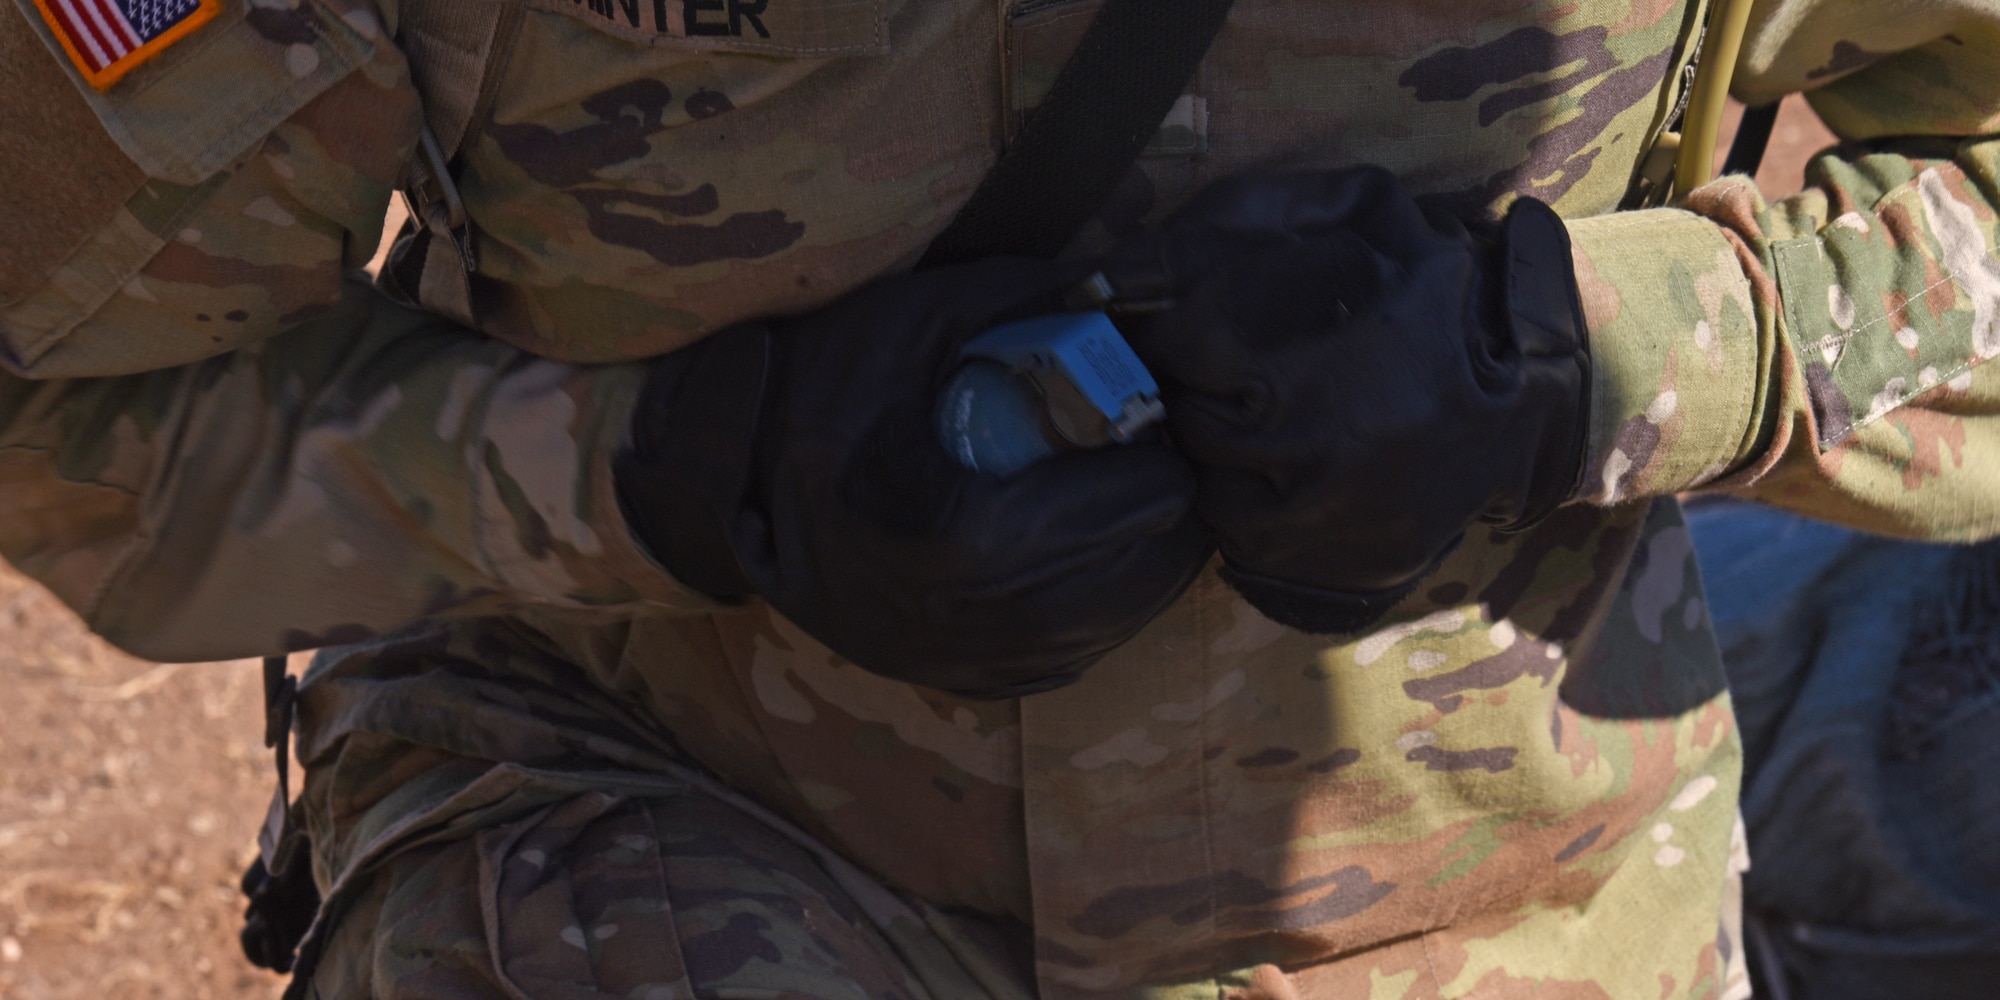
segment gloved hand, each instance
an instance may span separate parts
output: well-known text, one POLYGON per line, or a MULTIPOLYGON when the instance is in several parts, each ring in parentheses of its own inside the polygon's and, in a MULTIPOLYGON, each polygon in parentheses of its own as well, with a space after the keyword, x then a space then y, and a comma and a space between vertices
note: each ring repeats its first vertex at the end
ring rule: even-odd
POLYGON ((1079 275, 1075 268, 1028 260, 996 259, 886 279, 805 317, 739 325, 656 362, 614 472, 625 517, 663 566, 681 582, 721 600, 760 595, 802 629, 860 667, 894 678, 975 696, 1009 697, 1057 687, 1134 634, 1182 593, 1213 552, 1210 534, 1193 514, 1194 476, 1186 460, 1160 442, 1053 456, 1003 481, 955 463, 938 441, 932 409, 965 341, 997 324, 1061 309, 1062 294, 1079 275))
POLYGON ((1123 246, 1105 263, 1105 275, 1119 298, 1151 301, 1154 311, 1121 316, 1118 323, 1161 384, 1172 439, 1199 469, 1198 513, 1216 530, 1229 583, 1269 618, 1310 632, 1349 633, 1372 623, 1437 567, 1476 521, 1513 531, 1531 526, 1576 492, 1585 450, 1590 364, 1565 227, 1545 204, 1522 198, 1500 224, 1473 227, 1419 209, 1387 171, 1366 167, 1336 172, 1233 179, 1213 185, 1172 216, 1159 232, 1123 246))

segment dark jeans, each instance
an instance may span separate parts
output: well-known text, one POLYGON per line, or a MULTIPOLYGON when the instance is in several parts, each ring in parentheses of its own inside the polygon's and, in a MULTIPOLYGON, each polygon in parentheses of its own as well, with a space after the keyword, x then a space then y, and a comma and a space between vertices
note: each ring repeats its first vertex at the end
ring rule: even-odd
POLYGON ((1745 880, 1747 945, 1760 997, 1776 1000, 1992 1000, 2000 995, 2000 540, 1967 547, 1918 543, 1865 535, 1740 502, 1707 500, 1689 505, 1689 517, 1747 749, 1743 802, 1753 861, 1745 880))

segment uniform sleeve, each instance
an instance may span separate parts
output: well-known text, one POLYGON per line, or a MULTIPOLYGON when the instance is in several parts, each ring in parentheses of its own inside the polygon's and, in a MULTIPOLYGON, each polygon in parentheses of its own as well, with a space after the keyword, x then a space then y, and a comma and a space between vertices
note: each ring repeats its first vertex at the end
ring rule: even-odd
POLYGON ((1965 541, 2000 533, 2000 368, 1982 364, 2000 352, 2000 260, 1996 260, 1995 207, 2000 201, 2000 77, 2000 3, 1871 4, 1759 3, 1738 72, 1737 96, 1758 104, 1801 89, 1843 143, 1809 165, 1805 191, 1768 205, 1747 177, 1727 177, 1696 190, 1681 207, 1576 220, 1571 229, 1597 370, 1584 498, 1600 505, 1700 488, 1727 491, 1834 522, 1883 533, 1965 541))
POLYGON ((53 591, 111 641, 154 660, 215 660, 360 639, 428 616, 486 614, 534 604, 594 616, 708 605, 662 572, 633 541, 615 501, 609 472, 644 372, 639 364, 582 367, 549 362, 396 302, 351 275, 374 247, 393 182, 416 140, 418 104, 403 61, 368 3, 310 0, 294 5, 240 5, 191 36, 204 44, 101 93, 76 84, 34 14, 0 1, 0 244, 0 554, 53 591))

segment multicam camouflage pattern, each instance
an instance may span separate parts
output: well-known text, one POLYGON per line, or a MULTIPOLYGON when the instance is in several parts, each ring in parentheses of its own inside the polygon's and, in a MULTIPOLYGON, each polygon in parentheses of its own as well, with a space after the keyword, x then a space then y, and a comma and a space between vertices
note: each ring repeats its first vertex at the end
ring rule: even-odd
MULTIPOLYGON (((1090 4, 899 0, 710 5, 526 3, 459 161, 477 252, 473 334, 337 278, 371 242, 432 65, 397 53, 414 1, 256 0, 222 23, 263 63, 210 112, 202 51, 140 71, 98 102, 65 93, 59 62, 35 63, 32 27, 0 15, 1 70, 50 100, 6 113, 93 156, 116 201, 6 206, 36 232, 0 261, 0 323, 13 376, 0 383, 0 548, 122 643, 157 657, 210 658, 376 636, 425 616, 510 615, 381 640, 323 661, 302 697, 307 821, 335 908, 319 939, 328 996, 465 981, 554 996, 579 983, 622 995, 711 995, 737 986, 825 995, 1014 995, 1200 997, 1739 996, 1719 923, 1730 859, 1739 750, 1686 529, 1670 494, 1704 484, 1878 530, 1966 538, 2000 530, 1995 310, 1993 143, 1888 144, 1822 159, 1805 194, 1766 206, 1742 180, 1718 181, 1676 209, 1609 215, 1675 103, 1698 12, 1675 0, 1442 3, 1240 1, 1185 99, 1074 252, 1159 217, 1208 180, 1243 170, 1382 162, 1443 207, 1481 208, 1533 193, 1572 218, 1598 370, 1588 496, 1528 534, 1476 533, 1428 585, 1370 634, 1341 642, 1286 632, 1259 617, 1212 577, 1073 688, 1014 702, 972 703, 865 674, 759 606, 715 612, 658 571, 630 541, 607 484, 641 369, 630 362, 746 316, 807 309, 916 257, 971 190, 1081 33, 1090 4), (215 142, 170 157, 150 123, 170 113, 215 142), (632 955, 623 919, 681 953, 632 955), (755 849, 761 825, 804 852, 755 849), (701 840, 712 821, 744 844, 701 840)), ((2000 125, 1990 76, 2000 12, 1978 4, 1877 14, 1808 0, 1758 5, 1740 89, 1751 97, 1806 87, 1843 135, 1976 135, 2000 125)), ((57 169, 9 148, 0 165, 10 196, 57 169)))
POLYGON ((0 330, 9 369, 38 379, 150 371, 207 358, 287 330, 341 298, 343 274, 366 261, 379 232, 383 208, 413 141, 418 107, 402 57, 388 41, 372 4, 356 1, 238 4, 157 58, 144 74, 103 94, 67 86, 73 69, 50 51, 47 29, 30 0, 18 0, 0 21, 8 104, 6 249, 0 251, 0 330), (66 174, 81 159, 92 170, 117 169, 88 192, 70 192, 66 174), (62 116, 23 101, 26 95, 64 100, 62 116))
POLYGON ((666 1000, 711 996, 835 996, 892 1000, 980 996, 984 991, 969 978, 927 989, 885 937, 807 852, 716 802, 681 793, 639 798, 600 792, 573 798, 518 819, 491 822, 478 836, 414 848, 389 860, 363 896, 350 902, 324 960, 311 974, 312 995, 329 998, 391 996, 417 982, 433 996, 611 996, 666 1000), (633 884, 664 887, 642 907, 633 905, 633 884), (489 899, 484 871, 502 872, 489 899), (488 916, 494 920, 495 939, 482 932, 488 916))
POLYGON ((311 978, 314 997, 371 997, 450 984, 474 995, 631 996, 1032 997, 1027 927, 941 907, 889 887, 802 830, 689 764, 646 702, 598 684, 539 635, 515 623, 491 619, 405 634, 321 658, 306 700, 316 717, 384 705, 425 712, 437 723, 417 746, 372 725, 306 728, 297 746, 308 773, 300 799, 329 896, 311 978))
POLYGON ((1881 532, 1953 540, 1986 538, 2000 528, 1991 470, 2000 468, 2000 427, 1989 420, 2000 374, 1980 364, 2000 353, 2000 266, 1990 194, 2000 171, 2000 140, 1894 141, 1820 157, 1810 167, 1806 193, 1768 206, 1746 178, 1727 178, 1695 192, 1688 205, 1725 227, 1676 212, 1633 213, 1579 222, 1573 229, 1594 342, 1611 378, 1600 382, 1590 489, 1599 504, 1708 484, 1809 514, 1881 532), (1641 249, 1628 237, 1641 229, 1681 235, 1641 249), (1747 384, 1739 373, 1755 370, 1765 377, 1747 384))
MULTIPOLYGON (((1482 996, 1539 983, 1591 996, 1716 995, 1730 955, 1717 929, 1734 815, 1738 755, 1686 533, 1672 504, 1629 506, 1608 526, 1591 509, 1571 508, 1544 534, 1469 543, 1424 595, 1368 640, 1342 645, 1285 631, 1263 620, 1211 576, 1177 609, 1069 690, 1020 702, 970 702, 882 679, 846 664, 760 607, 701 618, 646 618, 615 628, 491 622, 390 639, 322 659, 302 697, 305 814, 334 893, 416 875, 366 875, 405 845, 495 835, 515 815, 639 787, 689 755, 832 851, 937 909, 974 912, 990 937, 1017 923, 1034 927, 1041 996, 1189 997, 1289 995, 1482 996), (1534 574, 1557 584, 1531 595, 1534 574)), ((568 922, 489 879, 485 908, 436 917, 431 940, 481 939, 482 912, 568 922)), ((899 943, 914 978, 934 984, 970 959, 960 946, 949 963, 899 943)), ((603 889, 640 908, 657 892, 646 883, 603 889)), ((969 953, 1004 969, 1009 952, 989 946, 969 953)), ((878 932, 895 935, 907 919, 878 917, 878 932)), ((833 981, 803 995, 846 995, 833 981)), ((1016 995, 952 989, 939 996, 1016 995)))

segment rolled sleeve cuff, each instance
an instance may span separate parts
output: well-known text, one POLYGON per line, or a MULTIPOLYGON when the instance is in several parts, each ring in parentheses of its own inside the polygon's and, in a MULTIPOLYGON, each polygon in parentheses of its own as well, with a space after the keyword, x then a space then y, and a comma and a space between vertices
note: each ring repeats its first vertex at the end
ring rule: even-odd
POLYGON ((1719 477, 1747 451, 1752 435, 1759 380, 1758 322, 1752 285, 1746 276, 1737 245, 1713 222, 1682 210, 1659 208, 1569 221, 1578 281, 1588 325, 1594 373, 1586 470, 1577 500, 1604 505, 1682 491, 1719 477))

